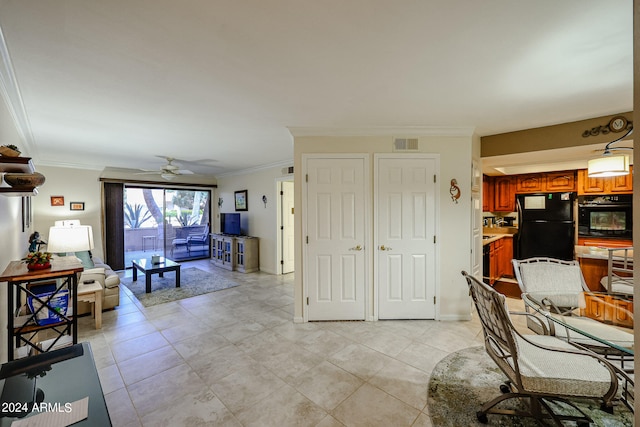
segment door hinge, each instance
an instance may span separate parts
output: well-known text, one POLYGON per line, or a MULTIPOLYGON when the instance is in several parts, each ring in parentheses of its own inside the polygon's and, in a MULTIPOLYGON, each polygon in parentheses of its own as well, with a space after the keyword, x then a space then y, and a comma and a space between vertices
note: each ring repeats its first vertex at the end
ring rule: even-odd
POLYGON ((307 235, 306 237, 306 243, 308 244, 309 243, 309 239, 307 235))
POLYGON ((281 226, 280 229, 283 230, 284 230, 284 226, 281 226))
POLYGON ((281 260, 280 263, 282 266, 284 264, 284 260, 281 260))
POLYGON ((307 173, 305 176, 305 182, 308 182, 308 179, 309 177, 307 173))
POLYGON ((307 297, 306 300, 306 304, 309 305, 309 297, 307 297))
POLYGON ((436 183, 437 181, 436 175, 434 174, 433 178, 433 182, 436 183))
POLYGON ((434 234, 433 239, 433 243, 436 244, 436 237, 434 234))
POLYGON ((433 300, 434 306, 436 303, 436 295, 435 297, 434 295, 433 300))
POLYGON ((280 194, 281 196, 285 194, 284 193, 281 189, 280 194))

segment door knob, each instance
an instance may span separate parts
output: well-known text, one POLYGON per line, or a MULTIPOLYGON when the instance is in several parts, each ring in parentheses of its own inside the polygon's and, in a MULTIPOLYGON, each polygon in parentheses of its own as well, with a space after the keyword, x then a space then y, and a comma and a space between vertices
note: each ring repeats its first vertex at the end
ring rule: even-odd
POLYGON ((393 249, 390 247, 386 247, 383 245, 382 245, 378 248, 382 251, 389 251, 393 249))
POLYGON ((360 245, 358 245, 354 247, 349 249, 350 250, 360 251, 364 248, 360 245))

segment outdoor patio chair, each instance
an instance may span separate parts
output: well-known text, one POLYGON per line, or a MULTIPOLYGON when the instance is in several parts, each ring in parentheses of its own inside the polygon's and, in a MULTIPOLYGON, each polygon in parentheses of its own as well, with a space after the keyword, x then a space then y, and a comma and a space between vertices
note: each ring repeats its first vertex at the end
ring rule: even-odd
POLYGON ((186 242, 187 248, 190 255, 192 246, 207 246, 209 243, 209 227, 210 226, 206 225, 203 232, 195 234, 191 234, 187 237, 186 242))
MULTIPOLYGON (((611 347, 561 326, 546 317, 561 317, 562 322, 575 328, 625 348, 633 348, 633 334, 594 319, 580 316, 579 310, 585 308, 584 292, 591 292, 585 282, 578 261, 568 261, 542 257, 537 257, 524 260, 513 259, 514 271, 522 294, 535 295, 535 299, 541 302, 545 310, 544 314, 537 317, 546 321, 542 326, 540 322, 527 318, 527 327, 538 334, 551 335, 581 345, 602 354, 620 356, 620 353, 611 347)), ((533 313, 533 309, 525 304, 525 310, 529 313, 533 313)))
POLYGON ((564 341, 552 336, 544 335, 522 335, 514 327, 510 318, 505 296, 463 271, 462 274, 466 280, 482 326, 486 351, 507 377, 509 379, 499 387, 503 394, 484 404, 476 414, 478 420, 482 423, 488 423, 487 414, 495 414, 534 418, 541 424, 546 420, 550 420, 557 426, 562 426, 562 420, 570 420, 576 422, 578 426, 585 426, 594 421, 567 399, 574 398, 589 398, 601 401, 601 409, 612 413, 618 386, 618 381, 614 367, 605 359, 590 351, 578 349, 564 341), (512 398, 520 398, 525 409, 509 409, 496 407, 499 403, 512 398))

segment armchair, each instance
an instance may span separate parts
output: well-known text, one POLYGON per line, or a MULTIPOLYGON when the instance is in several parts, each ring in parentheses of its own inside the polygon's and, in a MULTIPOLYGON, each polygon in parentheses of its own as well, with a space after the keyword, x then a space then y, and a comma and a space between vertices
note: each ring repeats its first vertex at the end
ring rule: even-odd
POLYGON ((540 424, 549 419, 557 426, 562 426, 562 420, 571 420, 582 426, 590 425, 592 419, 568 400, 573 397, 588 398, 601 401, 601 408, 611 413, 618 388, 618 381, 614 367, 606 360, 591 352, 575 348, 566 342, 555 337, 546 335, 522 335, 514 327, 511 321, 504 296, 463 271, 462 274, 466 280, 482 326, 486 351, 507 377, 508 381, 500 387, 503 394, 484 404, 476 414, 479 422, 488 423, 487 414, 496 414, 535 418, 540 424), (527 410, 514 410, 495 408, 498 403, 512 398, 527 399, 527 410), (550 403, 561 402, 569 406, 580 415, 567 415, 554 412, 550 403))

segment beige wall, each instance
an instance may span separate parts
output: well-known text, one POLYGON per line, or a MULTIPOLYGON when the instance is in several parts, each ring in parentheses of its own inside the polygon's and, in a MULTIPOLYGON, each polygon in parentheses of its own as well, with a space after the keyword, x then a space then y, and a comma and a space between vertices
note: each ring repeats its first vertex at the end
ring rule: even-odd
POLYGON ((46 176, 46 182, 39 190, 39 196, 33 199, 34 217, 34 229, 40 232, 43 239, 47 242, 49 229, 56 220, 73 219, 79 219, 82 224, 92 226, 94 237, 95 248, 92 252, 100 258, 104 258, 101 213, 101 198, 100 171, 44 166, 37 169, 46 176), (65 206, 51 206, 50 196, 64 196, 65 206), (69 202, 85 202, 85 211, 71 211, 69 202))
MULTIPOLYGON (((519 131, 481 137, 481 156, 486 157, 546 150, 610 142, 615 139, 614 135, 620 135, 624 133, 615 134, 611 133, 605 135, 601 134, 596 136, 582 137, 584 130, 589 130, 595 127, 607 125, 612 118, 619 115, 626 117, 628 121, 633 121, 633 112, 625 112, 627 113, 604 116, 597 118, 550 126, 523 130, 519 131)), ((627 139, 633 139, 630 135, 627 139)))
MULTIPOLYGON (((471 255, 471 204, 470 199, 471 177, 471 161, 474 148, 477 154, 479 141, 462 132, 457 136, 416 135, 416 130, 412 128, 410 137, 419 137, 420 152, 440 155, 440 174, 439 178, 440 192, 439 231, 439 281, 436 292, 439 302, 438 319, 447 320, 469 319, 470 313, 470 305, 467 287, 460 274, 460 270, 469 270, 471 255), (453 177, 458 181, 462 194, 458 204, 453 203, 449 193, 450 181, 453 177)), ((305 214, 302 204, 302 194, 305 188, 302 176, 302 155, 316 153, 369 153, 371 177, 370 187, 373 192, 373 153, 391 153, 393 137, 389 135, 369 136, 297 136, 294 129, 295 189, 296 254, 295 269, 295 309, 294 316, 296 321, 303 321, 303 288, 304 266, 302 258, 303 248, 302 220, 305 214)), ((371 319, 377 317, 377 305, 372 297, 374 288, 373 261, 374 251, 368 251, 369 265, 367 275, 369 281, 366 285, 370 303, 367 309, 371 319)), ((374 224, 370 218, 368 234, 373 243, 374 224)), ((372 193, 369 200, 373 200, 372 193)))
POLYGON ((272 274, 278 274, 279 256, 277 252, 277 221, 278 207, 277 180, 287 176, 281 171, 285 165, 279 165, 268 168, 244 172, 236 174, 218 177, 217 181, 218 185, 217 194, 213 201, 214 208, 213 221, 214 230, 219 232, 219 213, 226 213, 235 212, 234 197, 234 191, 247 190, 248 200, 248 211, 241 212, 243 219, 248 225, 247 235, 260 238, 259 246, 260 270, 272 274), (223 198, 223 203, 219 211, 217 205, 218 197, 223 198), (263 195, 267 197, 266 207, 262 200, 263 195))

